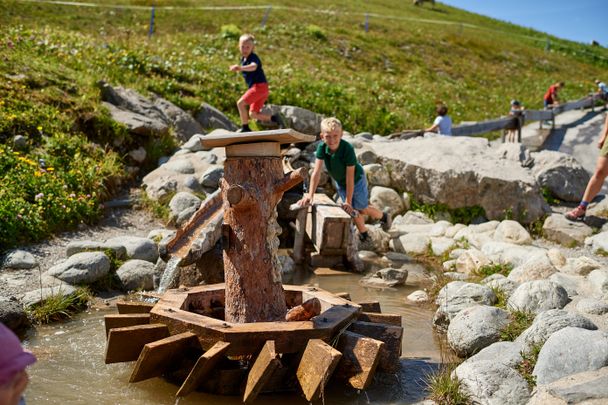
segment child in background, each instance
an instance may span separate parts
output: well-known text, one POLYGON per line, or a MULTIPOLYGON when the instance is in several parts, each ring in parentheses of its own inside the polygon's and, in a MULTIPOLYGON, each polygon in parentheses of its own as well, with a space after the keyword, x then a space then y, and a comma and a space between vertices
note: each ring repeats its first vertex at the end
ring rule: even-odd
POLYGON ((544 102, 544 108, 547 109, 551 108, 560 104, 560 98, 558 94, 559 90, 560 90, 565 86, 565 82, 558 82, 551 85, 545 94, 543 100, 544 98, 543 104, 544 102))
POLYGON ((0 322, 0 404, 5 405, 12 405, 25 404, 22 395, 26 388, 28 383, 28 376, 26 371, 26 367, 36 362, 35 356, 31 353, 23 349, 17 336, 7 327, 0 322))
POLYGON ((248 89, 237 102, 240 117, 242 126, 237 132, 250 132, 249 121, 250 117, 259 121, 272 122, 276 123, 281 128, 285 128, 285 123, 283 117, 279 114, 272 115, 261 114, 260 112, 269 95, 268 83, 264 72, 260 58, 253 52, 255 43, 253 35, 249 34, 243 34, 239 40, 239 48, 242 57, 239 65, 231 65, 229 69, 236 72, 241 72, 248 87, 248 89))
POLYGON ((336 183, 338 192, 343 202, 342 208, 353 217, 356 226, 359 232, 359 240, 364 243, 369 242, 370 238, 363 216, 356 214, 360 213, 381 221, 383 229, 387 230, 390 226, 390 216, 374 207, 369 206, 367 180, 362 167, 358 162, 353 146, 342 139, 343 131, 341 122, 336 118, 332 117, 323 119, 321 123, 321 137, 322 141, 317 148, 315 164, 311 178, 308 193, 298 203, 301 207, 312 203, 316 189, 319 183, 322 167, 324 163, 331 177, 336 183))
POLYGON ((522 124, 523 118, 523 114, 524 108, 518 100, 511 100, 510 107, 509 116, 517 117, 518 119, 515 127, 506 129, 506 142, 513 142, 513 143, 518 141, 517 137, 518 131, 522 124))
POLYGON ((451 118, 447 114, 448 110, 447 106, 442 104, 437 106, 436 110, 437 116, 434 121, 432 126, 426 129, 425 128, 425 132, 436 132, 441 135, 452 136, 452 122, 451 118))

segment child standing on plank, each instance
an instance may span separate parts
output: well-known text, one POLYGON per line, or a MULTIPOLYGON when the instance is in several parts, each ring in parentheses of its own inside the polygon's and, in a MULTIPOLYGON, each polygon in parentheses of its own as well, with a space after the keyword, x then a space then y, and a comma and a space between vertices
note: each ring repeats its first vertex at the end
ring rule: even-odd
POLYGON ((308 193, 297 203, 301 206, 305 206, 313 202, 314 195, 320 180, 321 170, 324 163, 331 177, 336 183, 338 193, 343 202, 342 208, 353 217, 356 226, 359 232, 359 238, 361 242, 368 242, 370 238, 362 215, 356 215, 360 213, 381 221, 382 227, 386 230, 390 225, 390 218, 389 214, 369 205, 368 200, 368 193, 367 180, 362 167, 358 162, 353 146, 342 139, 343 132, 341 122, 336 118, 332 117, 323 119, 321 123, 321 137, 322 141, 317 148, 315 164, 311 178, 308 193))
POLYGON ((264 72, 260 58, 253 52, 255 44, 254 36, 250 34, 243 34, 239 40, 239 49, 241 53, 241 60, 239 65, 231 65, 229 69, 236 72, 241 72, 248 87, 248 89, 237 102, 242 127, 236 132, 250 132, 249 121, 250 117, 257 120, 276 123, 279 127, 284 128, 285 124, 283 117, 279 114, 270 115, 262 114, 260 112, 269 95, 268 83, 264 72))

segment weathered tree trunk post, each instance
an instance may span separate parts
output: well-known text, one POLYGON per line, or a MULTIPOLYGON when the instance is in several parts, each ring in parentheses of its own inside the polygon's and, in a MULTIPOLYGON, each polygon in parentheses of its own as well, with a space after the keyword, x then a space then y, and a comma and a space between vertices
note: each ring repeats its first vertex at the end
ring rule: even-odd
POLYGON ((226 288, 225 320, 238 323, 283 320, 287 310, 281 279, 281 269, 276 256, 279 245, 278 235, 282 231, 276 220, 277 216, 276 207, 284 192, 303 180, 305 171, 299 169, 284 177, 280 157, 245 157, 226 159, 221 187, 224 201, 224 268, 226 288))

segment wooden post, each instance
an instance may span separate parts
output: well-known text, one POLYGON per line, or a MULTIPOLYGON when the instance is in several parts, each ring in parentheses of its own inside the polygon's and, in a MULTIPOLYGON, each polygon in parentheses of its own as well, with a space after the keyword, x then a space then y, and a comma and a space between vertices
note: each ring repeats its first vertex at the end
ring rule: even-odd
POLYGON ((304 258, 305 248, 304 239, 305 241, 306 227, 306 222, 308 214, 308 207, 299 209, 296 220, 296 229, 293 254, 294 262, 298 264, 302 262, 304 258))

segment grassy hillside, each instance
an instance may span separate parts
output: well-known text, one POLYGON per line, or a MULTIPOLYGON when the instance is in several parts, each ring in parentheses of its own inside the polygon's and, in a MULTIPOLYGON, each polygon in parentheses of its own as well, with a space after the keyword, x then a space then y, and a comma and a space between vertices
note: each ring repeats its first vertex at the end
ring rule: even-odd
POLYGON ((237 120, 235 101, 246 88, 241 77, 226 68, 238 60, 237 39, 240 32, 253 32, 258 40, 257 51, 262 59, 271 87, 270 103, 295 105, 341 118, 350 132, 368 131, 383 134, 406 128, 420 128, 432 121, 436 101, 447 102, 455 122, 492 118, 506 113, 509 100, 517 97, 529 108, 540 108, 545 88, 557 79, 568 82, 562 96, 575 100, 593 90, 593 79, 602 75, 608 65, 608 50, 550 37, 550 51, 545 50, 547 35, 445 6, 415 7, 408 1, 393 0, 321 2, 282 1, 272 6, 265 27, 260 27, 268 2, 259 1, 230 1, 231 6, 254 6, 247 10, 211 8, 226 5, 226 1, 87 1, 99 7, 89 7, 25 1, 0 0, 0 131, 0 176, 4 176, 0 191, 0 249, 19 241, 36 239, 68 225, 93 219, 99 212, 98 206, 124 178, 123 155, 135 145, 144 144, 151 154, 150 163, 172 145, 165 140, 135 139, 110 120, 99 102, 98 80, 135 89, 145 94, 156 93, 193 112, 203 101, 215 106, 237 120), (10 146, 14 134, 28 135, 30 149, 16 156, 10 146), (151 3, 156 4, 156 29, 152 38, 147 37, 151 3), (42 172, 37 162, 41 158, 55 170, 42 172), (369 33, 364 31, 365 14, 369 12, 369 33))

